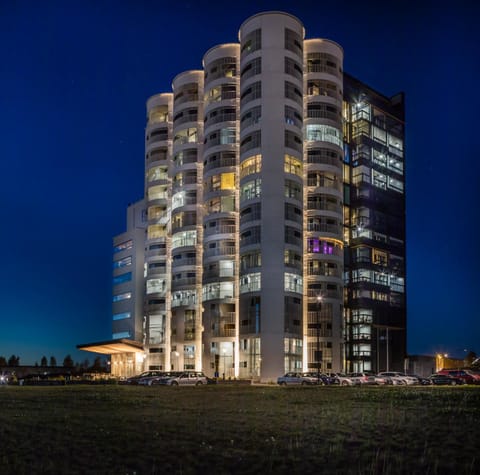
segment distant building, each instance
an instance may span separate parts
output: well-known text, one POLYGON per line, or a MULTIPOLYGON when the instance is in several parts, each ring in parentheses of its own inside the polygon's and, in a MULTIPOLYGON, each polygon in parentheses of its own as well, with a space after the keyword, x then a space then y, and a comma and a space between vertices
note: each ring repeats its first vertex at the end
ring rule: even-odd
POLYGON ((405 202, 404 105, 402 93, 390 99, 343 72, 343 49, 335 42, 324 39, 304 39, 303 23, 288 13, 266 12, 247 19, 240 27, 239 42, 214 46, 203 57, 203 70, 186 71, 173 78, 172 91, 152 96, 147 102, 147 124, 145 134, 145 197, 133 209, 136 217, 145 209, 146 223, 129 220, 126 233, 114 239, 113 341, 121 338, 143 348, 115 356, 123 375, 139 369, 196 369, 212 375, 270 381, 290 370, 357 371, 403 370, 406 348, 405 265, 405 202))

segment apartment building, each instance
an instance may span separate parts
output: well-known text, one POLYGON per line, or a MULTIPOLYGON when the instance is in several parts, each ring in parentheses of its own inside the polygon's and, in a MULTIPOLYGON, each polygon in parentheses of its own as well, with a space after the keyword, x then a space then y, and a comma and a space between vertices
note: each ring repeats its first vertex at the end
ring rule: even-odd
POLYGON ((148 98, 145 137, 145 196, 140 205, 146 218, 145 229, 136 228, 135 246, 143 249, 143 272, 133 274, 119 263, 127 256, 114 254, 114 303, 126 280, 135 285, 131 295, 131 328, 124 331, 115 308, 113 341, 120 336, 142 345, 142 369, 197 369, 211 376, 271 381, 287 371, 351 371, 403 369, 406 328, 405 285, 404 103, 402 93, 389 99, 343 71, 343 48, 328 39, 306 39, 303 25, 298 18, 283 12, 266 12, 252 16, 240 26, 238 43, 216 45, 203 55, 203 69, 182 72, 172 80, 172 90, 148 98))

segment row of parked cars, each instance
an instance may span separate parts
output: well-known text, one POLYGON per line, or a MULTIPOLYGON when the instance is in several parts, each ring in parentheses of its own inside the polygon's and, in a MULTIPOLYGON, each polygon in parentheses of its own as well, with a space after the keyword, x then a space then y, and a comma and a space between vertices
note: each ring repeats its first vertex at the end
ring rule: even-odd
POLYGON ((147 371, 135 376, 128 378, 120 382, 124 384, 152 386, 156 385, 177 386, 182 385, 197 386, 205 384, 210 384, 214 381, 206 377, 203 372, 193 371, 164 371, 150 370, 152 371, 147 371))
POLYGON ((377 374, 365 372, 347 373, 349 374, 337 373, 297 372, 289 372, 277 379, 277 383, 282 386, 291 385, 340 385, 344 386, 367 385, 445 385, 480 384, 480 374, 475 373, 467 370, 442 370, 426 378, 416 375, 410 375, 400 372, 381 372, 377 374))

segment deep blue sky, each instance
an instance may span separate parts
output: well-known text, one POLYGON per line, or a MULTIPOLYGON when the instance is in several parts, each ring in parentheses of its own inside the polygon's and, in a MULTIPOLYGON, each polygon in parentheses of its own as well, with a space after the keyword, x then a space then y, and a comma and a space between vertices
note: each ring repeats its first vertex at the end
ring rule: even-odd
POLYGON ((407 121, 408 349, 410 354, 432 354, 438 351, 464 356, 463 348, 480 352, 480 315, 478 302, 480 253, 476 238, 479 231, 478 184, 480 175, 479 138, 479 83, 480 63, 478 25, 480 10, 472 1, 361 2, 355 1, 211 1, 206 2, 118 1, 0 1, 0 141, 1 173, 0 202, 2 265, 0 293, 0 356, 19 355, 24 365, 54 355, 60 363, 68 353, 77 361, 93 360, 92 354, 76 351, 76 344, 110 339, 111 335, 111 237, 124 231, 126 206, 143 195, 145 100, 154 93, 170 91, 171 81, 181 71, 200 68, 206 50, 220 43, 236 42, 240 23, 259 11, 280 10, 295 14, 305 25, 307 38, 324 37, 340 43, 345 51, 345 70, 388 96, 404 90, 407 103, 407 121))

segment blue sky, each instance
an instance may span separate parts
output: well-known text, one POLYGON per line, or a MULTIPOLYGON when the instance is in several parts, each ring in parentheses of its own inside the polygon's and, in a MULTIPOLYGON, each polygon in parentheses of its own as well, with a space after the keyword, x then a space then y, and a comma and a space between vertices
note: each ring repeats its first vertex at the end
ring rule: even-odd
POLYGON ((306 38, 325 37, 340 43, 345 51, 344 70, 388 96, 403 90, 406 94, 408 351, 412 354, 430 354, 439 351, 462 356, 464 348, 480 353, 480 318, 476 297, 480 281, 477 271, 480 255, 476 240, 480 216, 476 202, 480 170, 477 140, 478 80, 480 68, 478 24, 480 9, 468 1, 366 2, 244 1, 229 5, 224 2, 101 1, 5 1, 0 3, 0 149, 2 183, 0 189, 1 244, 3 269, 0 290, 0 356, 19 355, 23 364, 39 362, 43 355, 62 361, 68 353, 78 362, 93 355, 75 350, 77 344, 111 338, 111 238, 124 230, 126 206, 143 195, 145 100, 155 93, 169 91, 172 79, 182 71, 201 68, 201 59, 208 49, 220 43, 236 42, 240 23, 259 11, 280 10, 294 14, 305 24, 306 38))

